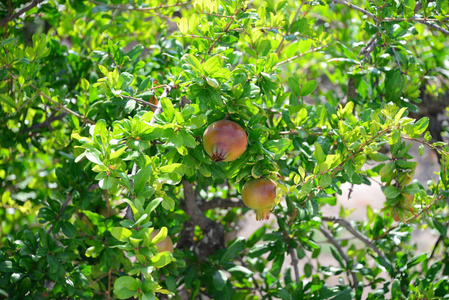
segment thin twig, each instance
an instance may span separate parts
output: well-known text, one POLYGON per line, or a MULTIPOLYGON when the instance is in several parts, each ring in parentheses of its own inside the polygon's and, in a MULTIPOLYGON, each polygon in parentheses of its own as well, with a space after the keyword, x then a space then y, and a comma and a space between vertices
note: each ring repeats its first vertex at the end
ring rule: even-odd
POLYGON ((4 26, 5 25, 9 22, 19 17, 23 14, 35 7, 39 4, 45 0, 33 0, 29 5, 23 8, 17 12, 0 20, 0 27, 4 26))
MULTIPOLYGON (((424 213, 431 209, 436 203, 444 198, 444 196, 440 196, 431 201, 433 202, 429 204, 423 209, 416 214, 406 219, 404 223, 408 223, 416 219, 424 213)), ((377 237, 374 238, 374 240, 380 240, 391 232, 399 227, 399 224, 397 224, 391 227, 386 231, 382 234, 377 237)))
POLYGON ((66 107, 60 103, 57 102, 52 99, 47 95, 41 92, 35 85, 31 84, 30 86, 38 92, 37 94, 43 97, 54 104, 58 106, 61 110, 65 112, 73 115, 85 122, 91 124, 95 124, 95 122, 80 114, 66 107))
POLYGON ((359 11, 377 21, 379 21, 379 19, 373 14, 363 9, 362 8, 347 2, 342 0, 333 0, 334 3, 338 3, 348 7, 355 10, 359 11))
POLYGON ((375 251, 378 256, 383 258, 386 259, 385 256, 379 248, 375 245, 364 235, 358 231, 346 220, 341 218, 330 216, 322 216, 322 220, 325 221, 336 223, 340 224, 342 226, 346 229, 357 238, 363 242, 367 246, 373 250, 375 251))
POLYGON ((147 12, 148 11, 158 10, 168 8, 174 7, 183 6, 190 4, 190 1, 168 5, 161 5, 156 7, 152 7, 136 8, 136 7, 112 5, 105 4, 101 2, 93 0, 88 0, 89 2, 112 9, 122 10, 133 11, 147 12))
MULTIPOLYGON (((295 15, 291 23, 290 23, 287 31, 286 34, 289 34, 292 26, 298 16, 299 15, 304 4, 304 1, 306 0, 301 0, 301 3, 297 10, 295 15)), ((277 48, 275 52, 277 54, 279 54, 279 52, 285 40, 285 36, 282 36, 282 39, 277 48)))
POLYGON ((351 274, 352 280, 351 286, 355 289, 358 285, 358 280, 355 273, 352 271, 352 267, 353 267, 348 256, 342 247, 332 235, 325 227, 321 225, 319 228, 320 228, 320 230, 323 234, 328 240, 337 250, 344 260, 345 260, 346 264, 347 271, 351 274))
MULTIPOLYGON (((159 101, 154 112, 151 120, 149 124, 153 126, 154 125, 156 121, 155 117, 162 112, 162 110, 161 101, 159 101)), ((175 86, 174 82, 171 82, 170 84, 166 86, 160 98, 161 99, 167 97, 169 93, 175 86)), ((125 213, 125 217, 126 219, 134 221, 134 218, 132 209, 130 205, 128 205, 125 213)), ((135 176, 137 172, 137 165, 138 164, 134 163, 133 166, 131 173, 131 177, 135 176)), ((131 180, 131 186, 133 189, 134 185, 134 180, 131 180)), ((131 190, 129 193, 129 197, 131 198, 131 190)), ((125 97, 129 97, 131 96, 127 96, 121 95, 125 97)), ((137 101, 137 98, 133 99, 137 101)))
POLYGON ((217 37, 209 48, 207 52, 209 54, 210 54, 212 50, 218 42, 228 31, 231 26, 235 20, 235 16, 243 9, 241 8, 239 8, 234 14, 233 18, 232 16, 231 18, 226 25, 223 31, 223 34, 222 34, 217 37))
POLYGON ((298 266, 299 262, 299 261, 293 248, 291 247, 289 247, 289 253, 291 257, 291 264, 293 267, 295 274, 296 283, 300 281, 300 275, 298 266))
POLYGON ((333 0, 334 3, 338 3, 360 12, 368 16, 377 22, 384 22, 405 21, 412 21, 420 23, 439 31, 446 35, 449 35, 449 30, 447 30, 435 24, 429 22, 429 20, 435 21, 437 19, 426 19, 420 18, 413 16, 407 19, 403 18, 392 18, 382 19, 378 18, 373 14, 362 8, 342 0, 333 0))
POLYGON ((402 70, 400 62, 398 57, 397 54, 395 47, 390 47, 392 50, 394 54, 395 60, 398 66, 400 72, 403 76, 405 74, 402 70))
MULTIPOLYGON (((60 210, 55 220, 53 221, 58 221, 59 219, 62 215, 64 211, 70 202, 72 198, 72 194, 70 193, 68 193, 66 197, 65 201, 62 205, 60 210)), ((55 223, 52 223, 47 232, 49 235, 53 228, 55 223)))
POLYGON ((143 105, 148 106, 155 108, 157 108, 157 105, 154 104, 146 101, 142 99, 137 98, 130 96, 124 95, 120 95, 120 97, 123 97, 127 99, 133 100, 143 105))
MULTIPOLYGON (((155 116, 162 112, 162 110, 161 101, 160 101, 159 101, 155 110, 153 114, 153 116, 149 124, 152 125, 154 125, 156 121, 155 116)), ((160 100, 161 100, 166 97, 167 97, 170 92, 175 86, 174 82, 171 82, 170 84, 166 86, 163 92, 160 97, 160 100)))
POLYGON ((317 51, 322 49, 328 46, 326 45, 322 45, 324 46, 318 46, 320 47, 313 48, 307 51, 300 54, 294 56, 278 63, 275 65, 278 66, 288 63, 305 55, 309 53, 317 51))

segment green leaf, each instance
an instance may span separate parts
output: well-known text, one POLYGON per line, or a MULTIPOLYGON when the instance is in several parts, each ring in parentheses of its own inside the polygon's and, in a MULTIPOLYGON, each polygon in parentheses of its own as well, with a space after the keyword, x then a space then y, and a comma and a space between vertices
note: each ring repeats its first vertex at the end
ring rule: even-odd
POLYGON ((225 253, 221 256, 220 262, 223 264, 235 258, 245 247, 245 239, 241 237, 239 237, 227 248, 225 253))
POLYGON ((172 122, 174 119, 175 112, 172 102, 167 98, 165 97, 161 99, 160 100, 163 111, 163 113, 167 121, 168 122, 172 122))
POLYGON ((384 189, 384 193, 386 197, 386 198, 393 199, 397 197, 401 194, 401 191, 396 188, 397 187, 391 186, 389 186, 384 189))
POLYGON ((403 75, 398 71, 400 70, 393 70, 395 71, 391 71, 386 74, 385 82, 386 88, 386 98, 389 100, 395 100, 399 98, 402 93, 403 86, 404 84, 404 80, 403 75))
POLYGON ((161 268, 169 264, 172 260, 172 255, 170 252, 166 251, 165 251, 157 254, 150 259, 151 263, 151 265, 157 268, 161 268))
POLYGON ((427 117, 423 117, 415 123, 413 129, 414 127, 414 134, 416 135, 420 135, 428 128, 429 122, 429 118, 427 117))
POLYGON ((212 281, 214 286, 216 290, 222 290, 226 284, 227 280, 228 280, 226 274, 222 271, 220 270, 216 270, 213 275, 212 277, 212 281))
POLYGON ((176 173, 182 176, 185 174, 185 168, 187 167, 180 163, 172 163, 174 164, 169 164, 161 167, 160 170, 163 173, 176 173))
POLYGON ((157 207, 163 200, 162 196, 153 200, 146 206, 145 211, 148 215, 157 208, 157 207))
POLYGON ((160 242, 166 238, 168 231, 166 227, 165 226, 161 228, 158 233, 151 241, 154 244, 158 244, 156 243, 160 242))
POLYGON ((322 164, 326 159, 324 152, 320 144, 319 143, 315 143, 314 145, 315 147, 315 151, 314 149, 313 155, 317 161, 318 164, 322 164))
POLYGON ((300 93, 301 97, 307 96, 308 95, 315 91, 316 87, 317 89, 318 83, 316 81, 312 80, 313 81, 309 81, 305 84, 303 86, 300 93))
POLYGON ((128 240, 128 239, 132 234, 131 230, 121 227, 115 227, 111 229, 111 233, 113 237, 114 237, 118 240, 124 242, 128 240))
POLYGON ((280 139, 278 140, 271 140, 265 143, 264 146, 265 148, 271 152, 273 152, 280 155, 284 153, 288 148, 291 144, 291 140, 287 139, 280 139))
POLYGON ((173 211, 175 206, 175 201, 170 197, 166 197, 162 203, 162 207, 166 210, 171 211, 173 211))
POLYGON ((245 267, 241 266, 235 266, 227 270, 231 275, 236 277, 239 278, 243 277, 244 278, 249 278, 254 275, 254 272, 253 272, 245 267))
POLYGON ((114 283, 114 296, 115 296, 120 299, 126 299, 132 297, 136 292, 139 288, 139 284, 138 279, 128 276, 123 276, 118 278, 117 278, 114 283))
POLYGON ((222 64, 222 59, 217 55, 210 57, 203 65, 203 68, 207 76, 208 74, 209 76, 215 74, 221 68, 222 64))
POLYGON ((395 279, 394 279, 391 286, 391 290, 392 300, 397 300, 401 299, 401 295, 402 293, 400 283, 400 282, 397 278, 395 279))
POLYGON ((150 178, 152 171, 152 167, 149 165, 140 170, 135 176, 134 183, 134 193, 137 194, 138 194, 144 190, 145 185, 150 178))

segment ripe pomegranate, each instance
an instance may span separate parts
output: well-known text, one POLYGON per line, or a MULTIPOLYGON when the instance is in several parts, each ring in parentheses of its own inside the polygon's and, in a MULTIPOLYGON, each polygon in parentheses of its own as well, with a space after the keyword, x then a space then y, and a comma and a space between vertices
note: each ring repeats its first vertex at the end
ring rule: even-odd
MULTIPOLYGON (((169 251, 172 255, 173 253, 173 243, 170 237, 168 236, 166 236, 163 240, 157 243, 156 246, 159 252, 169 251)), ((151 238, 154 238, 159 232, 158 228, 151 233, 151 238)))
POLYGON ((203 145, 205 150, 212 159, 216 162, 224 161, 227 162, 232 161, 236 159, 245 152, 247 145, 247 135, 243 128, 238 124, 229 120, 220 120, 209 125, 205 131, 203 137, 203 145))
POLYGON ((256 220, 268 220, 270 211, 273 207, 275 202, 276 196, 276 184, 273 180, 260 178, 261 179, 253 179, 249 181, 243 186, 242 191, 242 199, 245 205, 250 208, 255 210, 256 214, 256 220))

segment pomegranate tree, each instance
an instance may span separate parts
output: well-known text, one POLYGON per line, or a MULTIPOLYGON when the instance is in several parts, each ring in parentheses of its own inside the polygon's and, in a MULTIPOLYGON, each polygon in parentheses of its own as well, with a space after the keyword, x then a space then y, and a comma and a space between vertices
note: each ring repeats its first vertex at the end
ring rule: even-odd
POLYGON ((253 179, 249 181, 243 186, 242 191, 242 199, 245 205, 250 208, 255 210, 256 214, 256 221, 269 219, 269 214, 274 205, 276 197, 276 184, 273 180, 269 179, 259 178, 261 179, 253 179))
POLYGON ((235 122, 228 120, 220 120, 209 125, 205 131, 203 137, 203 146, 208 155, 216 162, 224 161, 227 162, 232 161, 236 159, 245 152, 247 145, 247 135, 243 128, 235 122))

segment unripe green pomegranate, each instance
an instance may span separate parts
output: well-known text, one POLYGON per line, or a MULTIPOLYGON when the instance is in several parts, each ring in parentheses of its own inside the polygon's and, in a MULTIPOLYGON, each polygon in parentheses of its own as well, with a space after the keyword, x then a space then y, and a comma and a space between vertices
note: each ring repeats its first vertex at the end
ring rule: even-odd
MULTIPOLYGON (((156 246, 159 252, 169 251, 172 255, 173 253, 173 243, 170 237, 168 236, 166 236, 163 240, 157 243, 156 246)), ((158 228, 151 233, 151 238, 154 238, 159 232, 158 228)))
POLYGON ((247 135, 243 128, 235 122, 228 120, 220 120, 209 125, 205 131, 203 137, 203 146, 208 155, 216 162, 224 161, 227 162, 232 161, 236 159, 245 152, 247 145, 247 135))
POLYGON ((276 196, 276 184, 273 180, 269 179, 253 179, 249 181, 243 186, 242 191, 242 199, 245 205, 250 208, 255 210, 256 214, 256 220, 268 220, 270 211, 273 207, 275 202, 276 196))

